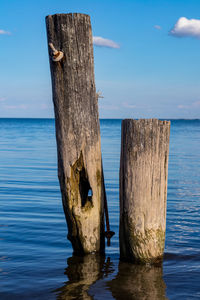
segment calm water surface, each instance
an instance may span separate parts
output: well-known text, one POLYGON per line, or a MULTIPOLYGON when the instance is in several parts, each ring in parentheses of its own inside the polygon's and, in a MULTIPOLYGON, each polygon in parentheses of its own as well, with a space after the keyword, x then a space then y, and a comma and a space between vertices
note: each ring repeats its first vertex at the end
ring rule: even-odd
POLYGON ((37 119, 0 119, 0 299, 109 299, 153 299, 200 299, 200 120, 172 120, 171 130, 168 191, 167 226, 165 257, 162 267, 137 266, 119 262, 118 226, 119 222, 119 213, 118 180, 120 149, 120 120, 101 120, 101 133, 103 160, 107 194, 109 204, 111 228, 117 233, 112 239, 111 247, 106 249, 106 256, 91 255, 81 258, 72 256, 72 248, 67 239, 67 228, 63 212, 57 176, 57 169, 56 146, 53 120, 37 119))

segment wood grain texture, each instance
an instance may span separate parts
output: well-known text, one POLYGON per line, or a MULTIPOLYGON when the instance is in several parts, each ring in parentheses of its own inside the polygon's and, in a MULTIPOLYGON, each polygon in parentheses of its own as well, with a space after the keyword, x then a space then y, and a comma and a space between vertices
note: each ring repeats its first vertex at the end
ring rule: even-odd
POLYGON ((122 121, 121 149, 120 170, 120 255, 122 259, 144 262, 153 262, 162 259, 164 248, 165 239, 166 219, 167 183, 168 169, 169 141, 170 129, 170 122, 166 121, 160 121, 156 119, 140 120, 131 120, 127 119, 122 121))
POLYGON ((62 196, 64 210, 68 226, 68 237, 71 242, 75 253, 88 253, 104 250, 104 215, 103 211, 104 195, 104 186, 101 155, 100 128, 98 110, 98 98, 96 92, 94 74, 93 49, 92 34, 90 19, 89 15, 79 14, 57 14, 47 16, 46 20, 48 43, 52 43, 56 49, 64 53, 64 58, 58 62, 53 62, 52 57, 52 51, 49 46, 49 52, 54 108, 55 113, 58 165, 58 173, 62 196))

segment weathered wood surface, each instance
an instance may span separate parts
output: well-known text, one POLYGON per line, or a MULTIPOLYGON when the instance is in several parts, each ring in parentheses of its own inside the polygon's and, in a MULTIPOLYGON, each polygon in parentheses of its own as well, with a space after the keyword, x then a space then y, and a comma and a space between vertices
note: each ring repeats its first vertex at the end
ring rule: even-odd
POLYGON ((165 239, 166 218, 167 183, 170 125, 170 121, 160 121, 156 119, 140 120, 134 120, 128 119, 122 121, 121 149, 120 172, 120 257, 123 259, 141 262, 155 262, 161 260, 163 255, 165 239))
POLYGON ((79 14, 57 14, 47 16, 46 20, 49 51, 52 85, 54 109, 55 113, 56 131, 58 163, 58 173, 62 196, 64 210, 68 226, 68 237, 71 242, 75 253, 81 254, 104 250, 104 186, 101 155, 100 130, 98 110, 98 98, 96 92, 94 76, 93 49, 92 34, 89 15, 79 14), (64 52, 64 57, 58 62, 53 61, 52 56, 52 45, 59 51, 64 52))

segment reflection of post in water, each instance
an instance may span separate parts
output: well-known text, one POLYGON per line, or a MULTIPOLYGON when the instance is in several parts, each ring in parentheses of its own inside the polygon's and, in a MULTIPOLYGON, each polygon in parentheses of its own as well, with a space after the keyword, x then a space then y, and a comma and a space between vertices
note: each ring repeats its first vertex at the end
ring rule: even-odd
POLYGON ((120 261, 119 266, 118 273, 115 278, 107 283, 107 285, 112 293, 114 299, 119 300, 123 299, 128 300, 167 300, 165 293, 166 286, 162 277, 162 267, 143 265, 137 265, 121 262, 120 261))
POLYGON ((65 273, 69 280, 66 285, 61 288, 56 290, 58 294, 57 299, 60 300, 68 300, 75 299, 90 300, 94 298, 89 295, 89 290, 90 286, 110 272, 110 267, 109 269, 110 263, 109 257, 106 262, 104 257, 97 254, 89 254, 83 257, 73 256, 67 260, 68 266, 65 273))

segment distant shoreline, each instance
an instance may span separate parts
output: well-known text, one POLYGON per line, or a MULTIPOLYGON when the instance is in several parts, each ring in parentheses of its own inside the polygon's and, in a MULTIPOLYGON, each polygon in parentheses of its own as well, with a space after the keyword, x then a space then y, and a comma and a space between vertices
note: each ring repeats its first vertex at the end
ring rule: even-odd
MULTIPOLYGON (((55 118, 32 118, 16 117, 0 117, 0 120, 55 120, 55 118)), ((192 119, 178 118, 140 118, 141 119, 157 119, 161 120, 178 121, 200 121, 200 117, 199 119, 197 118, 192 119)), ((120 120, 118 121, 125 119, 134 119, 132 118, 100 118, 100 120, 120 120)), ((137 120, 138 118, 134 118, 137 120)))

